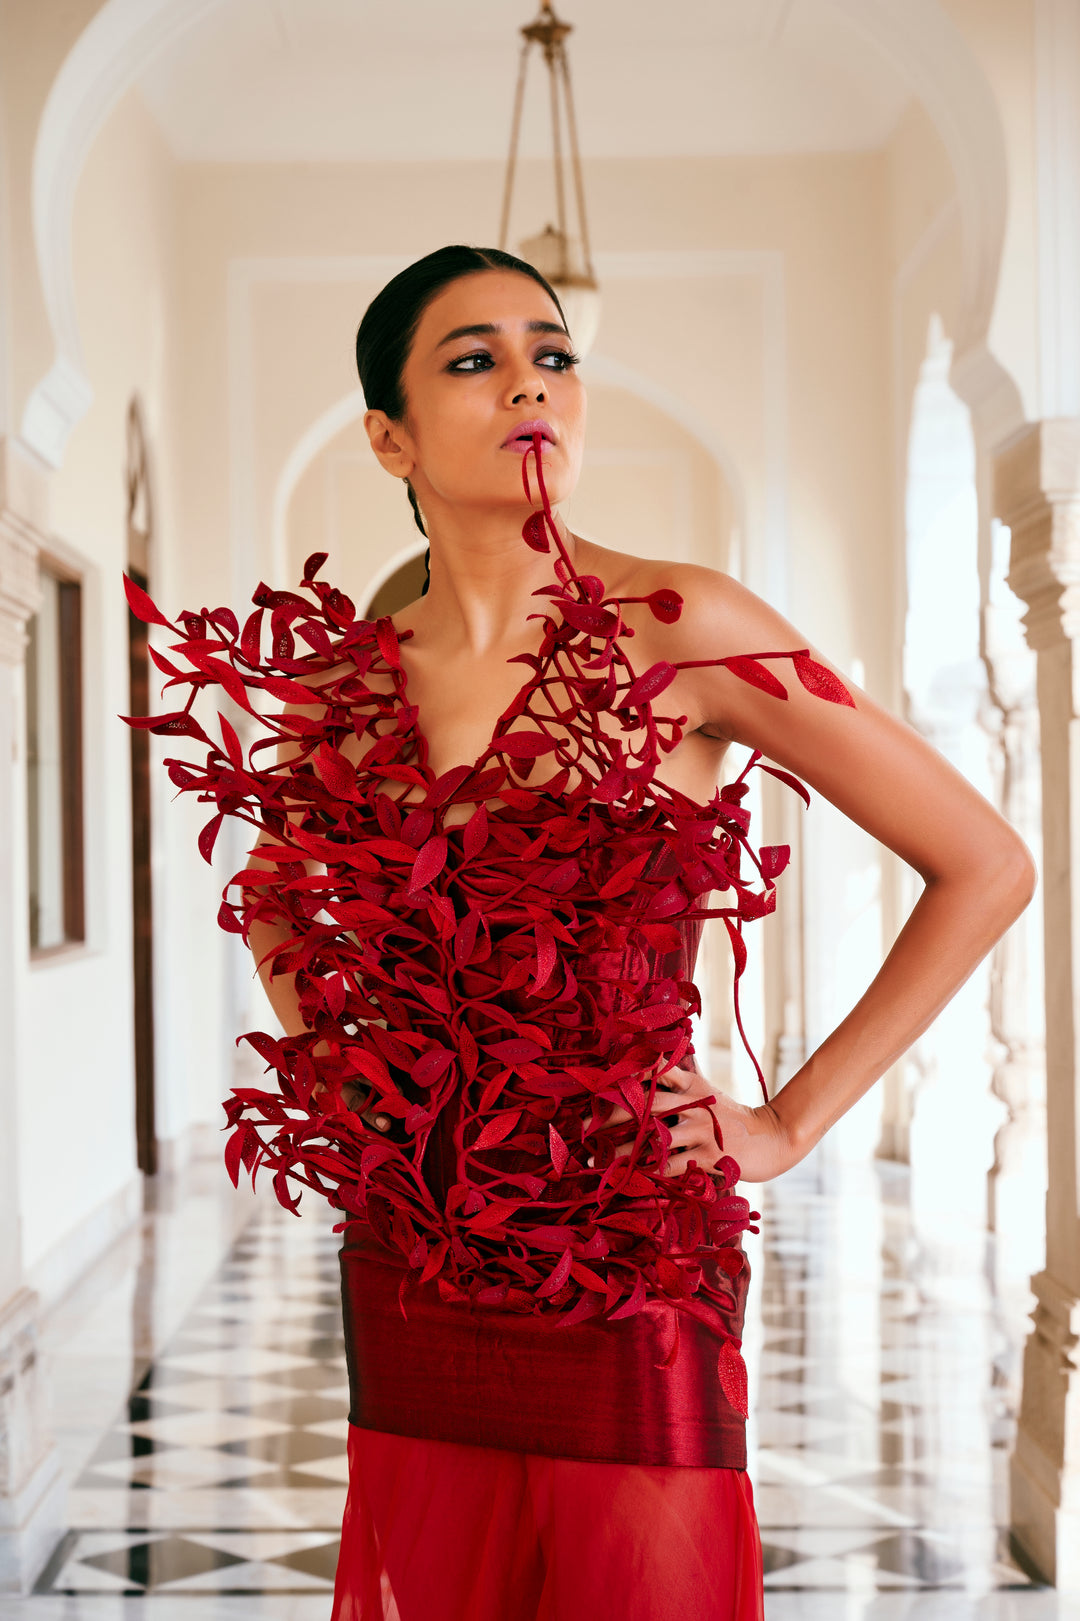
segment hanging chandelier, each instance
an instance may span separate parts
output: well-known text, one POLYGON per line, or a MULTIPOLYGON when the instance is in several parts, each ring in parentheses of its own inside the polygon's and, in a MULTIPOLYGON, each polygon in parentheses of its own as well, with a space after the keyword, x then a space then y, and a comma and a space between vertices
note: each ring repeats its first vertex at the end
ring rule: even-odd
POLYGON ((499 246, 506 249, 517 162, 522 112, 529 61, 533 47, 539 45, 548 74, 553 173, 557 224, 548 223, 542 232, 519 242, 519 254, 542 273, 559 296, 576 349, 583 356, 592 345, 600 319, 600 294, 591 258, 576 122, 565 42, 573 26, 557 18, 550 0, 543 0, 536 20, 520 29, 524 40, 519 67, 504 188, 499 246), (577 220, 577 234, 572 234, 567 220, 568 166, 563 129, 569 148, 569 173, 577 220))

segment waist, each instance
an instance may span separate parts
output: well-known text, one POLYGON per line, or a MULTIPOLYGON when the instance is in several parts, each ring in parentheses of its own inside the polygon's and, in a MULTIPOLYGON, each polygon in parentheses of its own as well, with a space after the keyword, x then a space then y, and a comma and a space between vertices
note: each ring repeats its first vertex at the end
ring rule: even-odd
POLYGON ((716 1371, 722 1333, 740 1337, 749 1269, 734 1282, 735 1305, 716 1314, 718 1331, 660 1298, 647 1299, 642 1311, 624 1320, 593 1318, 571 1326, 551 1328, 533 1316, 444 1301, 432 1282, 400 1293, 407 1271, 394 1265, 366 1227, 358 1222, 349 1225, 340 1258, 352 1421, 359 1426, 412 1436, 554 1456, 627 1463, 745 1468, 745 1423, 723 1394, 716 1371))

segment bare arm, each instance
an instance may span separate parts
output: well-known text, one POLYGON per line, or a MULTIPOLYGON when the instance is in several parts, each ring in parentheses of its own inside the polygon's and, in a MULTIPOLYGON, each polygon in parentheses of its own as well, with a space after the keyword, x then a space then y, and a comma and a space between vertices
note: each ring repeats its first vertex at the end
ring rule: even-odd
MULTIPOLYGON (((923 892, 870 986, 847 1016, 769 1103, 752 1110, 721 1098, 716 1109, 726 1145, 748 1180, 766 1180, 799 1161, 928 1027, 1029 901, 1037 879, 1032 857, 1015 830, 948 762, 910 727, 855 690, 855 708, 829 703, 805 691, 786 665, 771 665, 789 691, 782 701, 717 668, 694 671, 692 693, 706 719, 702 730, 760 749, 768 759, 790 770, 912 867, 924 881, 923 892)), ((689 603, 679 627, 677 659, 710 658, 733 652, 778 651, 807 646, 795 628, 750 592, 710 570, 692 569, 677 584, 689 603)), ((679 1173, 692 1155, 702 1164, 715 1163, 715 1149, 697 1122, 678 1126, 668 1170, 679 1173)), ((680 1070, 673 1073, 677 1093, 711 1090, 680 1070)), ((657 1101, 660 1110, 672 1108, 671 1091, 657 1101)))

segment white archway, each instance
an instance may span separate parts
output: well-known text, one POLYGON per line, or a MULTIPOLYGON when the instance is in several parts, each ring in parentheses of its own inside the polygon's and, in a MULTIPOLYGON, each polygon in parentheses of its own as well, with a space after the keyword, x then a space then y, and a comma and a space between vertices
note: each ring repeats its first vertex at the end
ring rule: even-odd
MULTIPOLYGON (((288 571, 287 522, 288 507, 293 494, 304 473, 325 446, 351 423, 362 417, 366 409, 366 402, 362 391, 358 386, 325 410, 301 434, 286 457, 275 484, 271 510, 271 562, 275 581, 286 579, 288 571)), ((399 557, 393 567, 406 559, 399 557)))
MULTIPOLYGON (((83 368, 75 307, 71 246, 72 210, 77 182, 93 140, 112 106, 155 57, 222 0, 106 0, 66 57, 52 87, 38 129, 33 165, 32 208, 40 278, 56 349, 53 366, 32 392, 23 417, 22 436, 51 466, 61 464, 70 432, 89 406, 92 392, 83 368)), ((964 265, 965 325, 957 343, 958 352, 978 351, 989 328, 1003 243, 1007 193, 1005 149, 996 103, 984 75, 960 32, 937 0, 834 0, 850 27, 887 53, 924 104, 946 147, 955 173, 961 217, 964 265)))
MULTIPOLYGON (((743 481, 728 448, 712 426, 675 394, 623 363, 593 352, 583 364, 584 379, 623 390, 659 410, 682 428, 718 466, 732 495, 738 530, 745 531, 745 497, 743 481)), ((275 581, 288 578, 288 508, 293 495, 307 468, 338 434, 363 416, 367 404, 359 386, 323 410, 297 438, 281 466, 275 485, 271 505, 271 564, 275 581)), ((372 595, 399 566, 425 549, 421 544, 400 550, 379 571, 371 587, 372 595)))

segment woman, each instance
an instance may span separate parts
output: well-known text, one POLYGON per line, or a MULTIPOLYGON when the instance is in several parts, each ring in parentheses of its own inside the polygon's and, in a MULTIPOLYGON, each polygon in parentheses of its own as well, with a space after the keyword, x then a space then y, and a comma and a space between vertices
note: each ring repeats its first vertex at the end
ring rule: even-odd
POLYGON ((182 616, 188 672, 169 665, 174 682, 220 686, 245 708, 253 689, 286 706, 246 758, 228 721, 213 744, 187 711, 146 723, 208 744, 206 764, 169 763, 175 782, 218 805, 202 841, 207 855, 223 814, 244 816, 260 837, 221 922, 245 933, 286 1038, 250 1037, 277 1076, 274 1092, 239 1091, 230 1103, 229 1170, 271 1164, 284 1203, 290 1176, 325 1193, 344 1216, 343 1291, 351 1386, 350 1480, 334 1609, 336 1621, 570 1621, 614 1613, 633 1621, 749 1621, 762 1615, 760 1547, 744 1456, 745 1378, 738 1350, 748 1271, 739 1243, 753 1216, 734 1181, 766 1181, 796 1164, 930 1023, 1031 897, 1035 873, 1027 849, 994 809, 911 730, 847 687, 769 606, 717 571, 634 558, 575 537, 555 514, 577 483, 586 401, 557 297, 532 267, 505 254, 454 246, 411 265, 368 308, 356 344, 372 451, 403 482, 429 543, 429 582, 419 601, 371 625, 308 564, 304 597, 260 588, 243 632, 229 611, 182 616), (697 1069, 689 1037, 695 949, 704 917, 722 917, 741 974, 744 923, 768 910, 786 849, 754 851, 747 838, 746 773, 718 792, 724 752, 736 740, 796 790, 806 781, 920 872, 926 888, 876 978, 852 1012, 773 1098, 749 1108, 716 1093, 697 1069))

